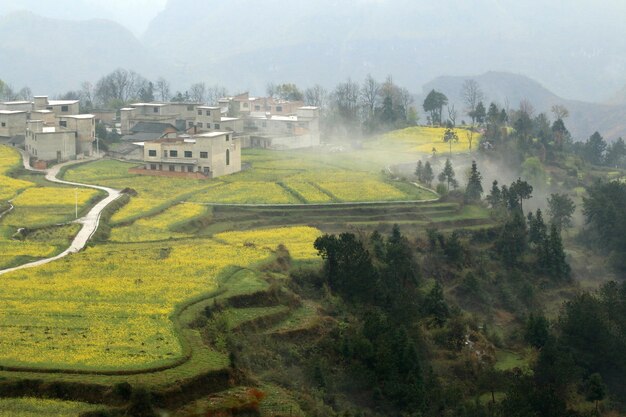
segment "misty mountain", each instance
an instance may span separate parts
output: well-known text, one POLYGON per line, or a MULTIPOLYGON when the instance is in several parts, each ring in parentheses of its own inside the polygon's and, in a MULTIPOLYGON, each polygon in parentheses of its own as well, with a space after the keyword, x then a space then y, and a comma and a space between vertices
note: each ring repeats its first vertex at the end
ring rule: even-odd
POLYGON ((626 137, 626 105, 623 101, 612 104, 600 104, 564 99, 553 93, 539 83, 525 76, 500 72, 488 72, 478 76, 456 77, 445 76, 437 78, 423 86, 422 93, 417 99, 418 105, 422 103, 425 96, 433 89, 442 92, 448 97, 450 105, 454 104, 459 114, 459 120, 463 119, 468 120, 462 98, 462 87, 465 80, 470 79, 477 81, 480 85, 485 97, 484 101, 486 107, 493 101, 501 107, 518 108, 521 100, 527 100, 535 107, 535 113, 544 112, 552 119, 551 107, 556 104, 564 105, 570 111, 570 116, 565 122, 575 140, 585 140, 597 130, 608 139, 615 139, 619 137, 626 137))
POLYGON ((103 75, 119 67, 130 68, 147 76, 155 75, 155 69, 163 69, 167 64, 156 60, 132 33, 117 23, 105 20, 69 21, 42 17, 26 12, 16 12, 0 17, 0 78, 8 82, 17 89, 28 84, 35 94, 59 94, 71 89, 77 89, 83 81, 95 82, 103 75))
POLYGON ((560 2, 493 0, 462 2, 455 0, 357 0, 350 2, 331 0, 302 1, 266 0, 260 3, 241 0, 218 1, 170 0, 165 8, 153 21, 143 38, 144 43, 160 53, 173 57, 187 78, 222 83, 229 87, 243 85, 262 92, 266 82, 289 81, 307 85, 313 80, 329 87, 348 77, 360 80, 368 73, 380 79, 391 73, 398 83, 416 91, 427 81, 441 74, 455 75, 495 70, 522 73, 540 81, 562 96, 592 101, 603 101, 626 83, 626 39, 623 35, 623 6, 618 0, 608 0, 600 7, 587 0, 579 0, 568 9, 560 2), (261 85, 251 79, 264 80, 261 85))

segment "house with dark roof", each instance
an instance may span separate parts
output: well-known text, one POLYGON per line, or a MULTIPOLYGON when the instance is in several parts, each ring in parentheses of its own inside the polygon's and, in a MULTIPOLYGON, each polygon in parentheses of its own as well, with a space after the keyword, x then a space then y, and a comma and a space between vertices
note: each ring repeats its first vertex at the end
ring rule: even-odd
POLYGON ((129 134, 124 135, 122 138, 123 141, 132 142, 142 142, 158 140, 158 139, 170 137, 175 137, 180 132, 173 124, 160 122, 137 122, 130 130, 129 134))

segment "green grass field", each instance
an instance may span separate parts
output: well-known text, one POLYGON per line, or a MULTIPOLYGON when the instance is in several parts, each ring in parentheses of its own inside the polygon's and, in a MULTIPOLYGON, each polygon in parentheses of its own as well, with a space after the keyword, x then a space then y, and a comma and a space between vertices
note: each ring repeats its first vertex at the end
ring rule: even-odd
POLYGON ((30 398, 21 398, 17 399, 7 398, 2 398, 0 401, 0 417, 39 417, 43 416, 50 417, 77 417, 82 413, 99 410, 102 410, 102 407, 89 404, 74 402, 69 402, 54 400, 49 400, 30 398))

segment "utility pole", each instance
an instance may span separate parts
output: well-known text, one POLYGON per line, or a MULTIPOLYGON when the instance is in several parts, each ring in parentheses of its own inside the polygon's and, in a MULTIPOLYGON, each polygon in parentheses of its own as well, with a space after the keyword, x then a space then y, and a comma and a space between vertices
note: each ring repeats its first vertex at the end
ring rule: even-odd
POLYGON ((78 219, 78 188, 75 188, 75 218, 78 219))

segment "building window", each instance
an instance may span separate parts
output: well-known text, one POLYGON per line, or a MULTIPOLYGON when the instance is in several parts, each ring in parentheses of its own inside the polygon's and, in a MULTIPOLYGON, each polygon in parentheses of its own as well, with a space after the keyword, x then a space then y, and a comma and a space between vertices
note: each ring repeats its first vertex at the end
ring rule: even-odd
POLYGON ((217 124, 215 124, 215 129, 220 129, 220 124, 215 123, 217 124))
POLYGON ((200 152, 200 158, 204 159, 208 159, 208 152, 200 152))
POLYGON ((66 128, 67 126, 67 121, 60 121, 59 123, 60 127, 62 127, 66 128))
POLYGON ((168 152, 169 151, 165 150, 162 152, 164 153, 164 157, 167 158, 168 156, 168 152))
POLYGON ((230 164, 230 151, 228 148, 226 151, 226 165, 229 166, 230 164))
POLYGON ((151 164, 150 167, 150 169, 154 171, 155 170, 157 170, 157 168, 156 164, 151 164))
POLYGON ((48 106, 47 108, 46 106, 46 110, 48 110, 52 111, 53 109, 53 107, 52 106, 48 106))
POLYGON ((193 172, 193 166, 188 166, 187 169, 188 172, 191 173, 193 172))
POLYGON ((208 176, 210 173, 210 168, 208 167, 204 167, 204 174, 208 176))
POLYGON ((262 122, 262 127, 266 128, 267 126, 267 122, 263 121, 265 122, 262 122))
POLYGON ((175 150, 171 150, 170 153, 170 157, 174 158, 178 157, 178 152, 175 150))
POLYGON ((255 111, 260 111, 260 105, 255 105, 255 108, 254 106, 255 111))
POLYGON ((282 112, 283 110, 282 106, 276 106, 276 112, 282 112))
POLYGON ((154 113, 158 113, 159 112, 159 108, 158 107, 154 107, 153 110, 154 113))
POLYGON ((148 152, 148 156, 151 157, 156 157, 157 155, 157 151, 155 150, 149 150, 148 152))
POLYGON ((61 111, 63 112, 67 112, 69 111, 69 107, 65 105, 61 107, 61 111))
POLYGON ((249 106, 249 103, 243 103, 243 107, 246 108, 250 107, 249 106))
POLYGON ((226 135, 226 141, 229 141, 230 139, 230 135, 226 135))
POLYGON ((2 122, 1 125, 1 127, 6 127, 6 123, 4 122, 2 122))
POLYGON ((170 172, 174 172, 176 171, 175 166, 176 165, 169 165, 169 170, 170 172))
POLYGON ((198 123, 198 127, 201 128, 203 128, 203 123, 198 123))
POLYGON ((202 110, 198 110, 197 113, 199 116, 202 116, 202 110))
POLYGON ((184 151, 184 154, 185 158, 192 158, 193 154, 192 155, 192 151, 184 151))
POLYGON ((190 105, 188 106, 187 107, 187 111, 192 111, 194 110, 194 106, 190 105))
POLYGON ((193 122, 189 122, 188 125, 189 128, 193 127, 193 122))
POLYGON ((210 116, 211 115, 211 111, 209 110, 207 110, 206 113, 207 116, 210 116))

